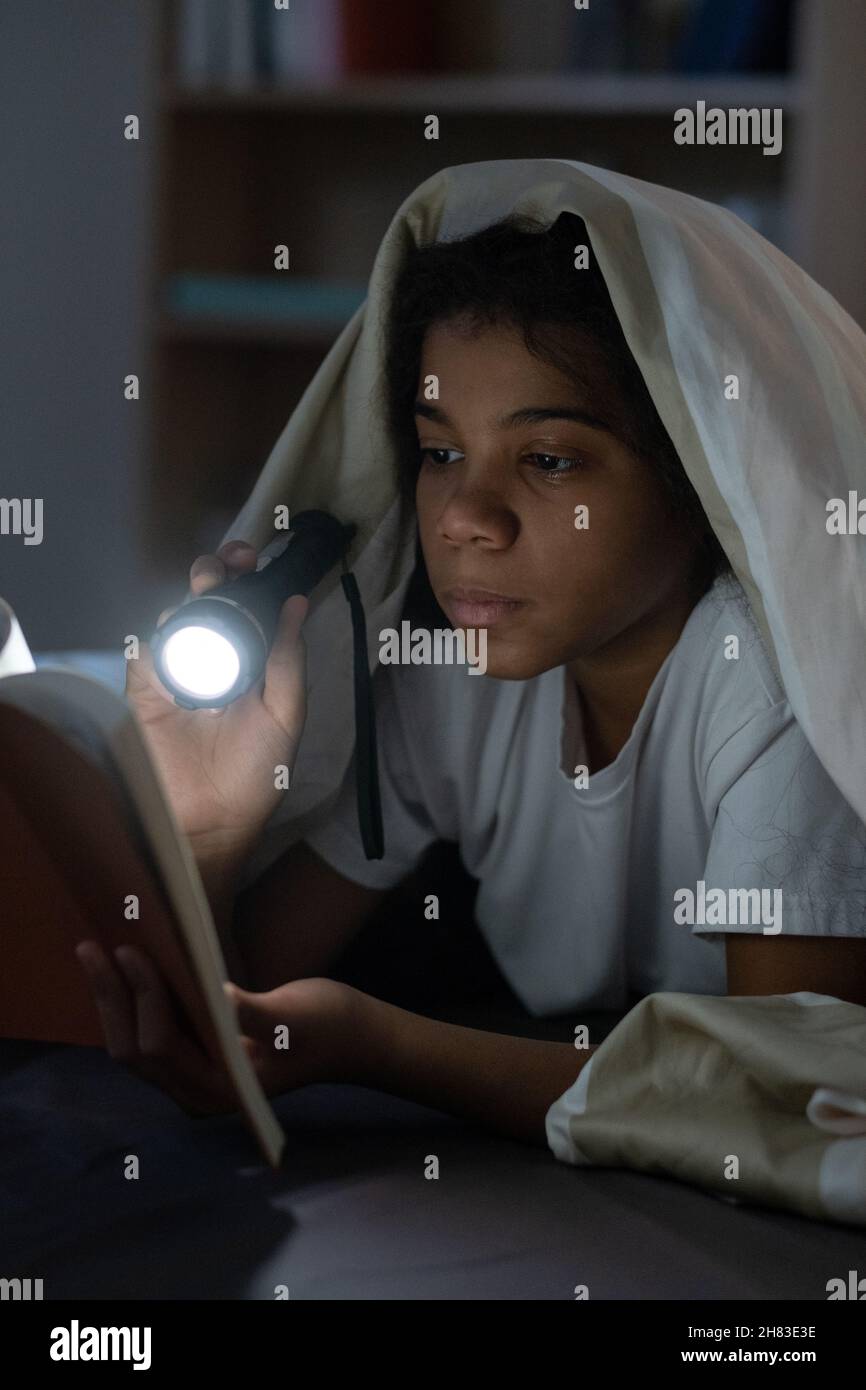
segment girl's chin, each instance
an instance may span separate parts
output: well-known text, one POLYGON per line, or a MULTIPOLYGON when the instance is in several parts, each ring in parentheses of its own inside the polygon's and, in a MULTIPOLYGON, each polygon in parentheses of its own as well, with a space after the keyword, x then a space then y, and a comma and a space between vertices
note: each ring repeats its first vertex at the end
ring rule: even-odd
POLYGON ((485 674, 496 679, 509 680, 529 680, 562 663, 546 659, 539 653, 526 650, 524 645, 500 643, 493 640, 492 635, 488 637, 485 674))
MULTIPOLYGON (((539 649, 542 644, 534 642, 525 625, 518 626, 517 613, 526 605, 521 605, 511 613, 495 615, 500 620, 487 623, 460 621, 470 616, 477 618, 485 616, 477 612, 469 614, 464 606, 446 600, 447 608, 441 600, 437 601, 452 630, 473 630, 471 650, 476 661, 481 647, 480 633, 483 629, 486 649, 486 662, 481 673, 499 679, 523 680, 530 679, 562 663, 562 659, 539 649)), ((467 636, 467 651, 471 641, 467 636)))

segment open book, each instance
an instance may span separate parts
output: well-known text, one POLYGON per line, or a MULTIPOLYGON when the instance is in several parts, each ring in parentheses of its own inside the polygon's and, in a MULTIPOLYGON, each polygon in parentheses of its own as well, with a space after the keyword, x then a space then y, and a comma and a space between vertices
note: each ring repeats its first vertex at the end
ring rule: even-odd
POLYGON ((129 703, 102 683, 76 671, 36 667, 10 607, 0 599, 0 970, 0 1037, 104 1046, 102 1027, 74 947, 80 941, 93 938, 108 951, 127 943, 147 950, 173 994, 184 1026, 194 1035, 215 1066, 224 1068, 235 1090, 239 1106, 272 1167, 280 1164, 285 1137, 241 1042, 233 1010, 221 986, 228 976, 210 909, 193 854, 177 822, 129 703))

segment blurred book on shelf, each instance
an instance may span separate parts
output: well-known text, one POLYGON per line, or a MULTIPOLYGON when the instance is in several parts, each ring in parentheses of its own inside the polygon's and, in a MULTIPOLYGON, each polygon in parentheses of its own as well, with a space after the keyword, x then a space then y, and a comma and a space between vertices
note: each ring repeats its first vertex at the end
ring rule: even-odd
POLYGON ((255 8, 253 3, 236 4, 233 0, 179 0, 176 12, 175 45, 175 77, 186 87, 193 88, 216 82, 229 86, 245 87, 257 80, 262 55, 257 27, 254 21, 255 8))
MULTIPOLYGON (((440 55, 440 27, 438 6, 428 3, 409 3, 405 0, 341 0, 339 7, 339 23, 342 34, 343 69, 346 74, 431 72, 442 66, 440 55)), ((305 0, 316 5, 319 0, 305 0)))
POLYGON ((640 3, 640 0, 606 0, 602 5, 589 4, 586 9, 576 10, 570 17, 568 64, 571 68, 582 71, 643 71, 665 66, 666 53, 663 41, 663 12, 682 9, 682 5, 640 3))
POLYGON ((782 72, 788 69, 794 0, 604 0, 603 4, 590 3, 586 9, 570 13, 569 61, 573 68, 589 71, 663 71, 687 74, 712 73, 782 72))
POLYGON ((178 319, 188 316, 198 319, 215 318, 221 320, 252 321, 256 320, 289 324, 313 323, 330 325, 336 330, 342 329, 366 297, 366 285, 358 282, 331 278, 204 274, 200 273, 178 273, 168 277, 162 287, 161 308, 178 319))
POLYGON ((272 0, 251 0, 259 30, 262 56, 260 74, 264 80, 277 82, 301 78, 307 80, 323 80, 340 76, 345 70, 342 0, 295 0, 290 9, 276 9, 272 0))
POLYGON ((672 67, 677 71, 687 73, 785 72, 790 68, 794 7, 794 0, 727 0, 723 6, 712 0, 699 0, 689 7, 690 12, 672 55, 672 67))
POLYGON ((176 80, 187 89, 212 85, 247 86, 257 83, 277 85, 292 81, 322 81, 363 73, 427 71, 439 65, 435 8, 425 4, 414 5, 403 0, 291 0, 287 7, 276 8, 274 0, 177 0, 174 51, 176 80))
POLYGON ((721 73, 778 72, 787 70, 795 0, 587 0, 583 10, 564 0, 439 0, 434 4, 392 0, 291 0, 287 7, 276 8, 274 0, 177 0, 175 38, 175 77, 182 87, 284 85, 294 82, 326 82, 353 75, 444 71, 520 73, 544 71, 721 73))

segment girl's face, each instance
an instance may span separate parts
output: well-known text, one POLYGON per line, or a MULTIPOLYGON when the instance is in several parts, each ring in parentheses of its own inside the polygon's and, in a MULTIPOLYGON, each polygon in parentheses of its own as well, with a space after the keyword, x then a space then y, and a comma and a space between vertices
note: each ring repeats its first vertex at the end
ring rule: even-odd
POLYGON ((658 645, 659 626, 671 612, 679 618, 670 646, 694 600, 684 601, 694 551, 684 526, 666 514, 664 492, 656 475, 615 436, 616 420, 597 418, 596 403, 553 367, 528 352, 518 332, 500 326, 469 334, 456 320, 434 324, 425 335, 415 411, 421 462, 416 491, 419 533, 431 587, 453 628, 487 628, 487 675, 524 680, 560 665, 610 659, 625 672, 641 659, 648 637, 658 645), (454 589, 497 593, 514 602, 462 599, 454 589), (424 382, 433 374, 438 380, 438 400, 425 399, 424 382), (585 527, 576 527, 577 508, 585 508, 585 527))

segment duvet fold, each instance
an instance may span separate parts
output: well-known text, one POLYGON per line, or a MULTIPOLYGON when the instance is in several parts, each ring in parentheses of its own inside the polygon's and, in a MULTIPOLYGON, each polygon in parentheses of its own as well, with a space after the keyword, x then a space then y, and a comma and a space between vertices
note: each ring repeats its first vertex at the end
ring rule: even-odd
POLYGON ((782 1208, 810 1217, 866 1225, 866 1008, 829 996, 806 992, 768 996, 714 996, 661 992, 646 996, 616 1026, 584 1066, 575 1084, 552 1105, 546 1120, 548 1142, 557 1159, 579 1166, 628 1168, 677 1178, 731 1201, 782 1208))

